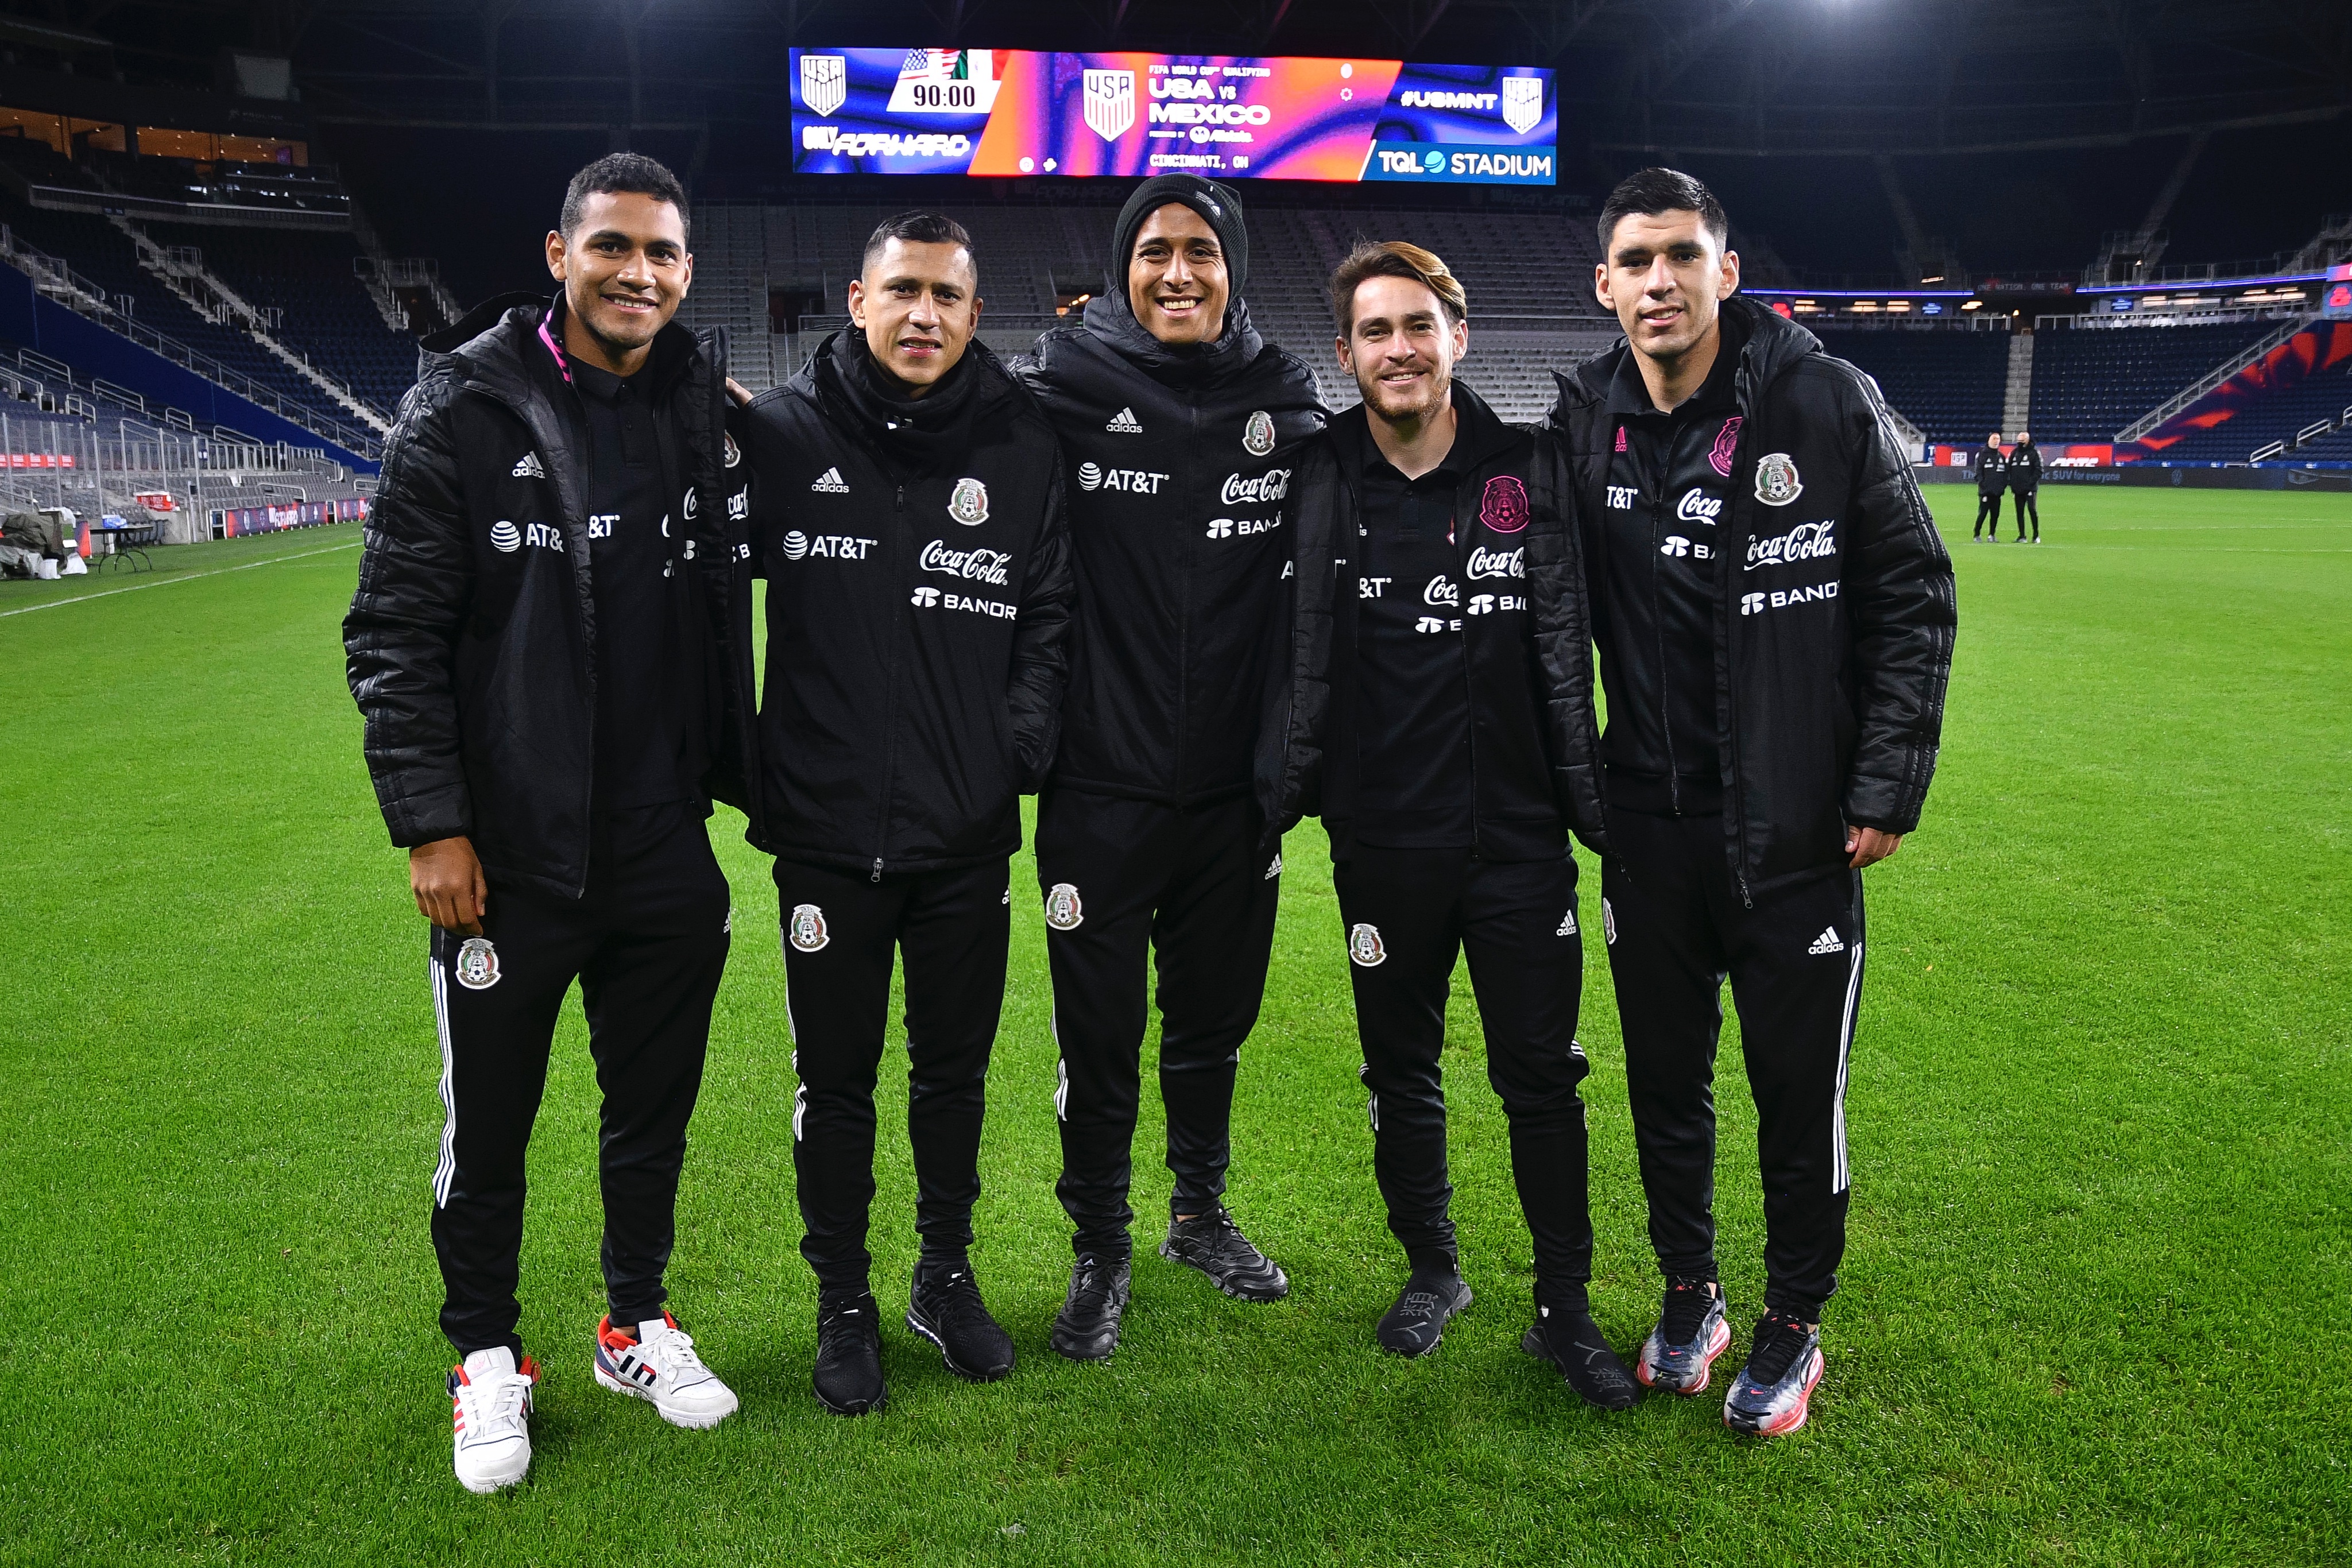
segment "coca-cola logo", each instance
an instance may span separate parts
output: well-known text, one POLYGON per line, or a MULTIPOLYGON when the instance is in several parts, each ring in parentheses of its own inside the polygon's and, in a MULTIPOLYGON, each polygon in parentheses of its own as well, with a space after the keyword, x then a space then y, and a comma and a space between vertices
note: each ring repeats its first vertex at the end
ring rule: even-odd
POLYGON ((1446 577, 1440 575, 1430 580, 1424 590, 1424 602, 1429 605, 1459 606, 1460 591, 1457 586, 1446 577))
POLYGON ((1833 533, 1835 518, 1801 524, 1780 536, 1750 539, 1744 570, 1748 570, 1836 555, 1833 533))
POLYGON ((1481 546, 1474 548, 1468 558, 1465 570, 1467 577, 1473 580, 1523 577, 1525 573, 1523 554, 1524 547, 1506 550, 1490 550, 1481 546))
POLYGON ((1292 469, 1273 469, 1259 476, 1245 478, 1238 473, 1229 475, 1221 489, 1222 504, 1230 507, 1252 503, 1277 501, 1286 498, 1292 469))
POLYGON ((983 548, 958 550, 946 548, 943 541, 936 539, 926 545, 918 561, 922 570, 1000 587, 1007 585, 1010 553, 983 548))
POLYGON ((1724 503, 1722 497, 1707 494, 1704 489, 1696 486, 1685 492, 1678 504, 1676 517, 1684 522, 1701 523, 1712 526, 1718 522, 1724 503))

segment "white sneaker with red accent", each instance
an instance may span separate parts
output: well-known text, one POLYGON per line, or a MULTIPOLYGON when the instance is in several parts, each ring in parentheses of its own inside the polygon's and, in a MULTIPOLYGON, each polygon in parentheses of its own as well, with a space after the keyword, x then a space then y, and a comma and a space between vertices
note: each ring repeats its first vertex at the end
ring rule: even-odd
POLYGON ((660 1320, 638 1324, 635 1333, 614 1328, 608 1315, 598 1323, 594 1361, 595 1380, 606 1389, 648 1400, 670 1425, 694 1429, 712 1427, 739 1408, 739 1396, 700 1361, 691 1338, 667 1312, 660 1320))
POLYGON ((448 1375, 447 1386, 453 1405, 455 1472, 461 1484, 471 1492, 487 1495, 520 1481, 529 1470, 531 1456, 528 1428, 538 1375, 536 1364, 529 1356, 518 1362, 512 1350, 504 1346, 472 1354, 448 1375))
POLYGON ((1811 1397, 1822 1378, 1826 1363, 1820 1347, 1819 1323, 1808 1324, 1783 1312, 1768 1312, 1757 1326, 1748 1360, 1727 1394, 1724 1410, 1725 1424, 1735 1432, 1755 1437, 1780 1437, 1801 1429, 1808 1420, 1811 1397))

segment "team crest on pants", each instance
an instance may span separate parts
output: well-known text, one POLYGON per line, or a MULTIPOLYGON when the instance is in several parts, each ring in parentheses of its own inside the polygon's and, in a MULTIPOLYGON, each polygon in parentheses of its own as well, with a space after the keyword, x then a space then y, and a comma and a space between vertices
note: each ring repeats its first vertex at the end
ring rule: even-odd
POLYGON ((814 953, 826 946, 830 939, 829 929, 820 906, 809 904, 794 905, 786 925, 786 935, 792 947, 804 953, 814 953))
POLYGON ((1384 962, 1387 956, 1381 934, 1376 926, 1368 923, 1358 923, 1351 929, 1349 940, 1349 952, 1351 961, 1361 967, 1376 967, 1384 962))
POLYGON ((1045 923, 1054 930, 1065 932, 1075 930, 1082 924, 1084 917, 1082 902, 1077 889, 1070 883, 1055 883, 1046 895, 1045 903, 1045 923))
POLYGON ((493 945, 487 937, 474 936, 465 941, 460 947, 454 966, 456 977, 462 987, 474 990, 488 989, 500 979, 499 963, 493 945))

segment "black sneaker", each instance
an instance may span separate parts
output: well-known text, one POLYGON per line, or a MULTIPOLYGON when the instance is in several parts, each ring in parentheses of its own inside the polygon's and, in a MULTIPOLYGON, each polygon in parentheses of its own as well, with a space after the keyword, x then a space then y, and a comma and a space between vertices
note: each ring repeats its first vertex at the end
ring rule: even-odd
POLYGON ((1410 1277, 1400 1296, 1377 1327, 1376 1338, 1383 1350, 1409 1358, 1419 1358, 1439 1347, 1446 1321, 1467 1307, 1474 1298, 1469 1286, 1457 1275, 1418 1270, 1410 1277))
POLYGON ((1171 1219, 1168 1234, 1159 1251, 1163 1258, 1198 1269, 1229 1296, 1257 1302, 1284 1299, 1290 1288, 1286 1273, 1244 1237, 1229 1212, 1221 1206, 1186 1220, 1171 1219))
POLYGON ((948 1369, 969 1381, 1000 1380, 1013 1370, 1015 1359, 1012 1339, 987 1311, 969 1267, 960 1266, 931 1271, 918 1266, 905 1322, 908 1327, 940 1348, 948 1369))
POLYGON ((1051 1342, 1054 1350, 1075 1361, 1109 1360, 1118 1343, 1122 1314, 1129 1300, 1130 1265, 1129 1258, 1111 1260, 1089 1252, 1079 1256, 1074 1263, 1068 1293, 1052 1328, 1051 1342))
POLYGON ((1522 1341, 1522 1350, 1557 1366, 1571 1388, 1588 1403, 1604 1410, 1627 1410, 1639 1400, 1640 1385, 1587 1312, 1538 1306, 1538 1318, 1522 1341))
POLYGON ((826 1410, 839 1416, 857 1416, 883 1410, 887 1396, 879 1359, 878 1312, 870 1292, 826 1292, 820 1296, 817 1352, 813 1380, 814 1395, 826 1410))

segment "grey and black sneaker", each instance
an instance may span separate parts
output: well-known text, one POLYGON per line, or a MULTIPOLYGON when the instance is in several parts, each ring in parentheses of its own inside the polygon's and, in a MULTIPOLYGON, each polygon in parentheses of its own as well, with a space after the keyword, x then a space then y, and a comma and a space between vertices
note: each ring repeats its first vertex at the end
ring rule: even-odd
POLYGON ((905 1319, 908 1327, 940 1348, 948 1369, 967 1380, 983 1382, 1000 1380, 1013 1370, 1015 1359, 1012 1339, 987 1311, 968 1264, 950 1267, 918 1267, 905 1319))
POLYGON ((1446 1322, 1472 1303, 1474 1292, 1457 1274, 1418 1270, 1411 1275, 1397 1300, 1377 1326, 1376 1338, 1383 1350, 1409 1358, 1418 1358, 1436 1349, 1442 1341, 1446 1322))
POLYGON ((1667 1279, 1658 1323, 1642 1346, 1636 1369, 1641 1384, 1685 1396, 1698 1395, 1708 1386, 1713 1362, 1730 1345, 1731 1333, 1726 1320, 1726 1303, 1719 1282, 1710 1280, 1671 1276, 1667 1279))
POLYGON ((1068 1292, 1051 1329, 1053 1349, 1074 1361, 1108 1361, 1118 1344, 1122 1314, 1129 1300, 1130 1261, 1127 1257, 1110 1259, 1096 1253, 1080 1254, 1074 1263, 1068 1292))
POLYGON ((869 1291, 827 1291, 820 1295, 817 1351, 813 1383, 814 1394, 825 1410, 839 1416, 856 1416, 881 1411, 887 1404, 887 1389, 879 1360, 878 1311, 869 1291))
POLYGON ((1769 1311, 1757 1325, 1748 1361, 1728 1391, 1724 1410, 1725 1424, 1736 1432, 1764 1437, 1784 1435, 1800 1429, 1808 1420, 1810 1396, 1822 1379, 1826 1363, 1820 1349, 1818 1328, 1786 1313, 1769 1311))
POLYGON ((1161 1257, 1198 1269, 1229 1296, 1251 1301, 1272 1301, 1286 1296, 1290 1286, 1286 1274, 1244 1235, 1229 1212, 1221 1206, 1186 1220, 1171 1219, 1168 1234, 1160 1249, 1161 1257))
POLYGON ((1538 1305, 1537 1320, 1523 1338, 1521 1349, 1557 1366, 1572 1389, 1585 1401, 1600 1408, 1612 1411, 1630 1408, 1638 1401, 1640 1391, 1633 1374, 1615 1353, 1588 1312, 1538 1305))

